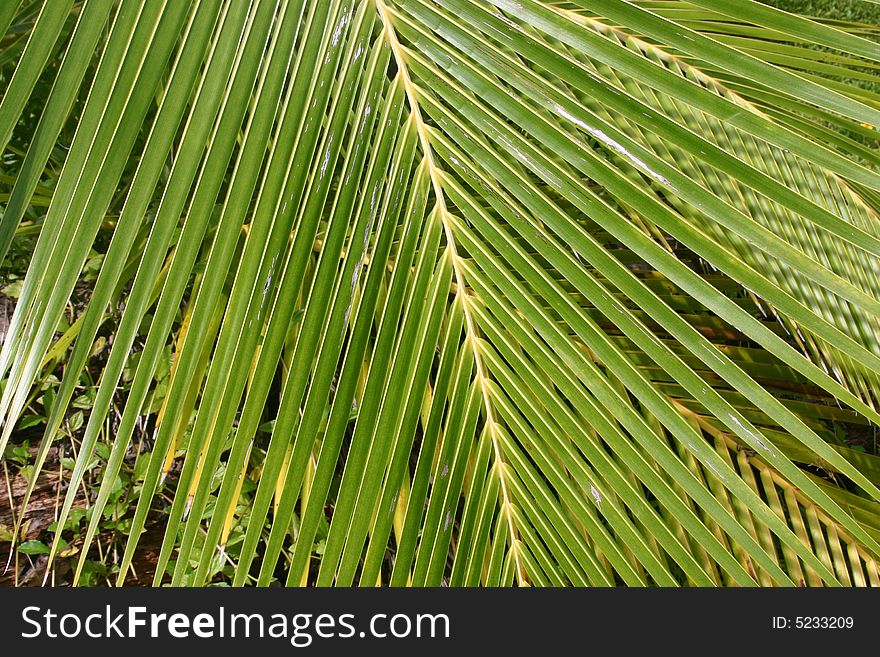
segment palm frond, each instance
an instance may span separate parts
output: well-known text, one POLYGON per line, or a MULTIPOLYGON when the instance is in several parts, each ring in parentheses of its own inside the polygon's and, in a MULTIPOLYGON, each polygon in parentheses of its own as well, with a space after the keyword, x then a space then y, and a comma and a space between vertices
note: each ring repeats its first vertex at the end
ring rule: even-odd
MULTIPOLYGON (((9 188, 0 228, 0 253, 38 232, 0 355, 0 449, 17 441, 17 425, 60 360, 64 371, 50 399, 34 468, 39 473, 73 403, 83 372, 100 371, 56 526, 63 528, 111 419, 109 454, 95 491, 75 577, 80 577, 127 462, 139 476, 116 581, 124 582, 160 498, 165 532, 152 582, 316 585, 878 585, 880 549, 880 455, 845 444, 839 433, 880 427, 880 198, 876 31, 863 26, 821 23, 750 1, 256 0, 252 3, 72 0, 3 5, 6 90, 0 105, 1 184, 9 188), (81 315, 59 334, 59 321, 94 249, 101 249, 100 269, 81 315), (52 86, 37 121, 27 121, 31 94, 48 77, 52 86), (113 338, 97 366, 94 344, 106 334, 113 338)), ((57 530, 49 559, 57 558, 63 538, 57 530)))

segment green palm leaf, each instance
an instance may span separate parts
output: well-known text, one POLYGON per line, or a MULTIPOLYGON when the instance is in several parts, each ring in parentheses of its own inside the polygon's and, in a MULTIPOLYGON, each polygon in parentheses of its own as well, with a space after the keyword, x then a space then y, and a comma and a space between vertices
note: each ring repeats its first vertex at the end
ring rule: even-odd
MULTIPOLYGON (((20 441, 20 424, 60 361, 64 369, 49 401, 34 469, 40 472, 71 408, 83 374, 99 373, 57 522, 64 528, 100 444, 109 443, 100 483, 95 481, 75 576, 79 580, 128 467, 137 474, 116 581, 124 581, 159 505, 164 534, 152 583, 334 585, 880 585, 880 455, 848 445, 839 432, 868 433, 880 425, 880 198, 876 26, 811 21, 747 0, 546 2, 535 0, 257 0, 251 1, 14 2, 0 12, 0 75, 9 76, 0 106, 3 200, 0 252, 7 254, 38 233, 0 353, 0 448, 20 441), (101 265, 81 315, 59 334, 59 322, 95 248, 101 265), (38 83, 52 86, 37 121, 29 118, 38 83), (94 353, 103 335, 113 336, 99 364, 94 353)), ((64 538, 56 531, 49 559, 57 559, 64 538)))

